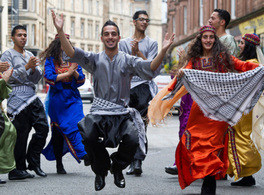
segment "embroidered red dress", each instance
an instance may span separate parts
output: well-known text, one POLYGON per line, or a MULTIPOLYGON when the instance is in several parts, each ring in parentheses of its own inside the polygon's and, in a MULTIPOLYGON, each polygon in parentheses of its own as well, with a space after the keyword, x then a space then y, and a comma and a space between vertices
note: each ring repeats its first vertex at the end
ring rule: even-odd
MULTIPOLYGON (((216 180, 225 176, 229 163, 227 154, 228 136, 227 130, 229 125, 225 122, 216 121, 205 117, 197 104, 194 100, 193 102, 186 128, 177 147, 176 154, 176 162, 178 170, 178 177, 181 188, 183 189, 189 185, 194 181, 198 179, 201 179, 208 175, 215 176, 216 180)), ((210 57, 208 60, 200 58, 195 58, 194 63, 190 60, 186 67, 188 69, 193 69, 216 72, 228 72, 223 65, 215 66, 210 57)), ((259 64, 241 61, 234 57, 233 58, 235 69, 243 72, 249 70, 256 68, 259 64)))

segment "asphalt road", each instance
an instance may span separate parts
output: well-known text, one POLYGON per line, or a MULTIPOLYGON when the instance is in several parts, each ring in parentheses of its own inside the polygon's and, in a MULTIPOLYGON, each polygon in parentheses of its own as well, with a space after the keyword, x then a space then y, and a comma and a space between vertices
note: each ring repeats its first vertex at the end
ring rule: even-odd
MULTIPOLYGON (((82 163, 78 164, 70 154, 66 154, 63 158, 64 167, 67 172, 67 175, 60 175, 56 174, 56 168, 55 161, 47 161, 43 155, 41 161, 41 167, 48 175, 45 179, 36 175, 35 178, 18 181, 9 181, 7 175, 0 175, 0 179, 6 179, 8 183, 0 185, 0 195, 11 195, 15 194, 24 195, 75 195, 94 194, 121 195, 125 194, 138 195, 176 195, 180 194, 193 195, 198 195, 201 191, 202 180, 198 180, 182 191, 178 182, 178 177, 167 174, 164 170, 164 166, 172 165, 174 161, 174 155, 178 140, 178 116, 173 116, 167 119, 166 124, 158 127, 149 126, 147 133, 149 142, 149 152, 143 164, 143 173, 140 177, 125 175, 126 182, 126 186, 123 190, 115 186, 113 176, 109 173, 106 179, 106 185, 104 189, 98 192, 94 191, 94 174, 89 167, 85 167, 82 163)), ((232 195, 264 194, 264 189, 263 168, 258 173, 253 176, 256 178, 257 185, 253 187, 231 187, 230 184, 233 180, 232 178, 228 178, 228 180, 217 181, 217 194, 232 195)), ((84 104, 84 111, 86 114, 90 106, 89 102, 88 104, 84 104)), ((109 153, 115 151, 115 149, 109 149, 109 153)), ((50 137, 48 137, 47 142, 49 141, 50 137)))

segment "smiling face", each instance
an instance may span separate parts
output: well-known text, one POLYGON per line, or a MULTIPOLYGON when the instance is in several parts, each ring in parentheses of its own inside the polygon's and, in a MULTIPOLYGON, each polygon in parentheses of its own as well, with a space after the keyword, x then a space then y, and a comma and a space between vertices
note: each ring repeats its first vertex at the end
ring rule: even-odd
POLYGON ((245 40, 243 39, 242 38, 238 46, 240 49, 240 54, 244 51, 245 47, 245 40))
POLYGON ((27 41, 27 32, 25 30, 21 29, 17 29, 14 35, 13 37, 12 35, 12 40, 14 44, 14 46, 19 48, 22 49, 24 48, 27 41))
POLYGON ((135 24, 135 29, 138 31, 144 32, 147 28, 149 24, 149 19, 147 15, 143 14, 139 14, 138 18, 135 20, 133 20, 134 26, 135 24))
POLYGON ((118 31, 116 27, 112 25, 108 25, 103 28, 103 32, 101 37, 101 41, 102 41, 104 45, 106 50, 113 50, 118 49, 118 43, 120 40, 120 36, 118 35, 118 31))
POLYGON ((209 31, 206 31, 202 34, 201 39, 203 49, 205 52, 209 52, 212 48, 215 42, 215 34, 213 32, 209 31))

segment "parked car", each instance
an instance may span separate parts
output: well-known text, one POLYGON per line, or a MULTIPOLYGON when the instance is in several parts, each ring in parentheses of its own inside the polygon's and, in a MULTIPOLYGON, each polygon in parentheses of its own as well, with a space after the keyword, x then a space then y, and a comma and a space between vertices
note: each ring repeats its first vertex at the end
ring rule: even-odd
POLYGON ((94 97, 94 93, 93 88, 90 81, 87 79, 86 79, 84 84, 78 88, 80 93, 81 99, 84 100, 90 100, 90 102, 93 102, 94 97))
MULTIPOLYGON (((170 83, 171 81, 172 80, 170 75, 166 74, 162 74, 158 75, 158 76, 154 78, 154 82, 157 84, 158 88, 159 91, 170 83)), ((180 111, 180 105, 181 99, 177 101, 173 106, 170 111, 171 114, 179 115, 180 111)))

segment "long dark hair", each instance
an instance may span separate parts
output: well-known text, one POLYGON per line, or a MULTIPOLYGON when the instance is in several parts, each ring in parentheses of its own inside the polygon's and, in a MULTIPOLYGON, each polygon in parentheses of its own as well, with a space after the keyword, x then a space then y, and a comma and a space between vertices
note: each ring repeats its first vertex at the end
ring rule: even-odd
POLYGON ((245 61, 251 59, 258 59, 257 56, 256 49, 256 45, 253 45, 255 44, 248 42, 246 39, 245 41, 245 46, 243 52, 239 55, 239 59, 243 61, 245 61))
POLYGON ((61 58, 62 54, 61 43, 59 39, 56 39, 52 41, 48 47, 48 48, 44 49, 46 50, 44 51, 39 55, 41 62, 44 62, 47 58, 54 57, 55 61, 59 63, 60 64, 62 64, 62 60, 61 58))
MULTIPOLYGON (((234 72, 234 67, 233 62, 231 58, 231 56, 227 48, 220 42, 219 38, 215 35, 214 34, 215 40, 214 44, 212 48, 213 64, 214 62, 215 66, 222 65, 229 71, 234 72)), ((199 57, 203 56, 203 51, 202 42, 201 40, 202 34, 198 34, 196 38, 192 41, 188 47, 187 60, 192 60, 193 63, 195 60, 195 58, 201 58, 199 57)))

